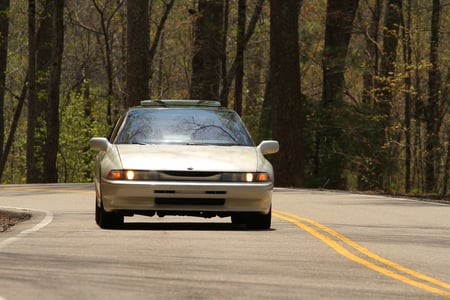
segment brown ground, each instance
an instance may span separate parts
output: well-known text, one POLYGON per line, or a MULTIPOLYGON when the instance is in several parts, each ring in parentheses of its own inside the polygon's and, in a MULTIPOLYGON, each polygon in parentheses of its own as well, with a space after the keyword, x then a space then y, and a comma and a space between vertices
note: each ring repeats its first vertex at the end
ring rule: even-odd
POLYGON ((4 210, 0 210, 0 233, 4 232, 9 228, 17 224, 17 223, 25 221, 30 219, 31 218, 31 214, 25 213, 15 212, 4 210))

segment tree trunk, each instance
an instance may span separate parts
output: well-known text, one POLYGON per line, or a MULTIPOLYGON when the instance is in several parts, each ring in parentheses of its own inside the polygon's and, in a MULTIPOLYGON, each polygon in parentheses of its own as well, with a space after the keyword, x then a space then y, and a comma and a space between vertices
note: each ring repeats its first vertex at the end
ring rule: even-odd
POLYGON ((253 137, 256 142, 260 141, 260 115, 262 107, 261 98, 262 86, 263 78, 263 71, 265 68, 264 62, 265 64, 264 53, 265 49, 262 47, 258 47, 252 50, 253 63, 249 64, 247 68, 247 90, 245 102, 242 115, 250 117, 246 119, 246 124, 253 137))
POLYGON ((394 78, 395 66, 397 55, 397 48, 400 30, 400 24, 402 24, 402 0, 388 0, 386 6, 384 30, 383 49, 383 56, 382 56, 380 73, 381 79, 378 85, 380 91, 377 96, 380 103, 381 112, 386 120, 389 120, 391 115, 392 97, 394 92, 391 87, 391 83, 394 78))
MULTIPOLYGON (((227 61, 228 61, 227 51, 223 51, 221 61, 221 74, 222 90, 220 93, 220 101, 222 106, 228 107, 228 91, 226 92, 226 96, 222 93, 229 83, 227 81, 228 79, 227 61)), ((224 7, 224 22, 223 26, 222 45, 222 49, 227 49, 227 43, 229 27, 230 0, 225 0, 224 7)))
POLYGON ((224 18, 223 14, 224 8, 224 0, 200 0, 198 3, 198 10, 194 20, 194 44, 192 64, 192 73, 190 91, 190 99, 208 100, 213 100, 220 101, 219 92, 221 78, 221 65, 224 49, 222 49, 223 41, 222 37, 223 35, 224 18))
POLYGON ((437 166, 438 166, 440 142, 439 140, 440 120, 439 122, 441 105, 440 100, 441 78, 439 70, 439 45, 440 41, 439 37, 440 23, 440 11, 441 9, 440 0, 433 0, 431 27, 430 54, 430 61, 431 67, 429 73, 428 87, 429 91, 428 98, 428 104, 426 110, 426 147, 425 170, 425 188, 427 193, 436 191, 437 166))
POLYGON ((405 23, 404 36, 404 47, 403 51, 405 66, 405 74, 407 74, 405 77, 405 112, 404 110, 405 117, 404 121, 405 135, 405 178, 404 176, 405 184, 405 192, 409 193, 411 189, 411 176, 412 154, 411 134, 412 128, 411 129, 412 117, 413 97, 411 92, 412 88, 412 57, 411 34, 412 15, 411 8, 412 1, 408 0, 408 4, 407 19, 405 23))
POLYGON ((363 103, 372 104, 373 102, 373 91, 375 87, 375 79, 378 74, 379 58, 379 53, 378 49, 379 41, 379 26, 381 18, 382 6, 383 0, 376 0, 374 6, 371 10, 372 13, 371 18, 366 30, 366 38, 367 68, 364 72, 363 79, 364 88, 363 89, 362 99, 363 103))
POLYGON ((48 96, 47 92, 51 53, 51 35, 52 29, 51 24, 52 8, 52 0, 45 0, 41 9, 39 27, 36 32, 36 2, 31 0, 29 2, 29 65, 28 118, 27 141, 27 183, 37 183, 43 181, 43 169, 46 143, 46 127, 48 96))
MULTIPOLYGON (((151 88, 151 83, 153 76, 153 66, 154 60, 158 47, 158 45, 163 43, 164 36, 163 34, 163 30, 168 17, 173 6, 176 0, 171 0, 165 5, 165 9, 163 15, 160 20, 156 29, 155 36, 152 42, 150 47, 148 59, 149 65, 148 69, 149 71, 149 77, 148 79, 149 85, 151 88)), ((161 84, 162 79, 160 75, 158 78, 158 84, 159 86, 157 90, 159 95, 162 95, 161 84)), ((162 65, 162 54, 159 60, 160 65, 162 65)), ((160 50, 164 50, 163 44, 160 48, 160 50)), ((162 69, 160 67, 159 72, 162 73, 162 69)), ((153 93, 149 90, 149 96, 153 93)))
POLYGON ((246 13, 247 7, 246 0, 238 0, 238 13, 237 32, 236 55, 236 74, 235 78, 234 101, 234 109, 240 116, 242 113, 243 90, 244 70, 244 53, 245 47, 244 43, 246 27, 246 13))
POLYGON ((271 78, 271 74, 270 69, 266 77, 266 83, 265 87, 264 96, 259 123, 259 130, 258 135, 261 140, 267 139, 271 139, 273 135, 272 132, 272 102, 271 89, 272 85, 271 78))
POLYGON ((349 146, 342 139, 343 134, 342 129, 346 120, 344 108, 344 96, 345 82, 344 75, 346 64, 346 60, 348 49, 353 27, 353 23, 358 5, 358 0, 329 0, 327 6, 326 20, 325 39, 323 58, 323 84, 322 101, 324 110, 323 117, 323 132, 320 133, 318 139, 319 143, 318 146, 323 152, 321 157, 325 157, 320 163, 320 172, 322 178, 323 184, 330 188, 346 188, 344 174, 346 158, 342 155, 348 152, 345 148, 349 146))
MULTIPOLYGON (((447 145, 446 158, 444 167, 443 186, 441 196, 444 197, 447 195, 448 191, 448 185, 450 177, 450 126, 447 126, 446 132, 447 140, 447 145)), ((446 84, 443 95, 444 94, 445 95, 443 101, 447 103, 450 101, 450 65, 448 68, 446 84)))
POLYGON ((36 124, 34 134, 34 151, 33 182, 44 182, 44 174, 45 154, 47 145, 46 142, 47 133, 48 103, 48 93, 49 77, 51 65, 52 45, 52 30, 53 0, 46 0, 44 1, 37 1, 43 6, 36 11, 40 11, 39 20, 36 36, 36 114, 36 124))
POLYGON ((113 64, 113 56, 112 41, 110 29, 111 25, 111 21, 122 6, 124 2, 118 1, 112 13, 108 16, 106 13, 107 7, 107 3, 102 7, 98 4, 96 0, 92 0, 93 5, 98 13, 100 18, 101 28, 101 35, 96 36, 101 44, 101 38, 103 39, 104 49, 102 52, 103 54, 103 62, 105 70, 107 77, 107 89, 105 99, 106 97, 107 103, 106 113, 107 119, 107 124, 112 127, 112 100, 114 92, 113 64))
POLYGON ((443 183, 443 187, 441 195, 444 199, 445 198, 448 192, 448 182, 450 178, 450 128, 447 128, 446 131, 447 142, 446 157, 444 167, 443 183))
MULTIPOLYGON (((228 102, 228 98, 230 89, 233 79, 236 75, 237 62, 235 57, 228 72, 224 75, 222 90, 220 96, 221 102, 223 106, 227 106, 228 102)), ((255 28, 260 17, 264 3, 264 0, 258 0, 255 6, 254 12, 248 25, 247 31, 246 31, 243 43, 244 51, 247 45, 255 30, 255 28)))
POLYGON ((126 72, 127 76, 126 89, 125 93, 127 98, 126 103, 127 107, 140 105, 140 101, 148 98, 149 94, 148 82, 149 76, 148 64, 149 46, 149 33, 148 0, 137 1, 131 0, 127 0, 127 63, 126 72))
POLYGON ((375 110, 377 114, 377 122, 375 137, 373 143, 373 163, 370 171, 373 175, 371 178, 372 188, 389 190, 390 186, 387 180, 396 168, 395 159, 396 132, 392 123, 392 114, 393 98, 397 88, 395 87, 395 68, 397 56, 397 49, 400 31, 400 26, 402 23, 402 0, 387 0, 386 5, 384 23, 383 53, 382 54, 379 78, 376 84, 377 92, 375 93, 376 101, 375 110))
POLYGON ((3 155, 0 159, 0 182, 3 175, 8 157, 14 140, 14 136, 18 126, 23 107, 25 103, 27 91, 28 78, 28 74, 27 74, 21 93, 20 97, 19 97, 17 106, 15 110, 9 133, 8 138, 5 145, 3 155))
POLYGON ((276 186, 293 187, 302 187, 304 183, 303 119, 303 100, 301 96, 299 61, 299 51, 298 24, 299 8, 297 0, 288 0, 284 1, 270 1, 270 73, 270 97, 272 102, 273 138, 280 142, 280 152, 274 156, 273 162, 276 176, 276 186))
MULTIPOLYGON (((8 44, 9 28, 9 12, 10 0, 5 0, 0 2, 0 159, 2 159, 4 151, 5 128, 4 115, 4 102, 6 77, 7 59, 8 44)), ((0 179, 1 177, 1 170, 0 171, 0 179)))
POLYGON ((26 156, 27 176, 27 183, 37 183, 35 168, 35 139, 36 117, 36 65, 36 43, 35 34, 36 30, 35 19, 36 6, 35 0, 28 0, 28 71, 29 69, 28 78, 28 103, 27 126, 27 152, 26 156))
POLYGON ((59 130, 60 126, 59 121, 59 98, 61 75, 61 68, 64 45, 64 26, 63 22, 64 10, 64 0, 54 0, 53 6, 52 25, 53 29, 52 46, 52 53, 48 91, 47 135, 45 151, 44 170, 44 182, 49 183, 54 183, 58 182, 57 163, 57 157, 59 145, 59 130))

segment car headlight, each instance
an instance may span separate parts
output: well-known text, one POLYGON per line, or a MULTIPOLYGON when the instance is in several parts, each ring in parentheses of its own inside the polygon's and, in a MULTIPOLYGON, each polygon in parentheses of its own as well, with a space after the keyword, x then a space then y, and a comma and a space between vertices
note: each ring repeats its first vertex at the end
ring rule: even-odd
POLYGON ((223 177, 223 181, 228 182, 267 182, 271 180, 269 174, 264 172, 241 172, 237 173, 224 173, 222 179, 223 177))
POLYGON ((158 180, 159 176, 158 172, 154 171, 129 170, 110 170, 107 175, 106 178, 112 180, 158 180))
MULTIPOLYGON (((169 180, 177 180, 177 179, 172 177, 169 179, 162 177, 158 171, 138 170, 112 170, 107 173, 106 178, 110 180, 118 180, 141 181, 149 181, 160 180, 164 181, 169 180)), ((246 182, 250 183, 259 182, 267 182, 271 181, 269 174, 265 172, 238 172, 234 173, 222 173, 222 182, 246 182)), ((196 181, 203 181, 205 180, 194 177, 188 180, 196 181)), ((180 176, 184 179, 179 179, 186 181, 189 177, 188 175, 180 176)), ((218 177, 214 180, 220 180, 218 177)))

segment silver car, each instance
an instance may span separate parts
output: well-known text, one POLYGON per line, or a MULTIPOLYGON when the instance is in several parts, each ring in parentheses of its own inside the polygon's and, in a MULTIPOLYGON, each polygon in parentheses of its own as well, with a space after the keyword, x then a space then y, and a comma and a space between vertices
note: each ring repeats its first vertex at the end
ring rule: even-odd
POLYGON ((269 229, 271 225, 271 201, 274 182, 273 168, 264 155, 278 152, 279 146, 277 141, 263 141, 256 147, 237 113, 232 110, 220 106, 220 102, 210 101, 178 100, 146 100, 141 102, 141 106, 130 108, 117 123, 109 138, 95 137, 90 140, 91 148, 99 151, 96 159, 95 174, 96 206, 96 222, 102 228, 118 228, 124 223, 124 216, 132 216, 136 214, 162 217, 166 215, 195 216, 208 218, 215 217, 231 217, 232 224, 245 224, 248 228, 269 229))

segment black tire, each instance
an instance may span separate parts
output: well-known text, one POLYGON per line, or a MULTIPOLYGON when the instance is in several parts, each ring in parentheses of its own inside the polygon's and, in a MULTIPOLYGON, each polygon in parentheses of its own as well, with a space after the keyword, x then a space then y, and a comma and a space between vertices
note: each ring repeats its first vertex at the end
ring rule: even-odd
POLYGON ((247 227, 253 229, 262 229, 266 230, 270 229, 271 225, 271 207, 269 211, 267 214, 252 214, 247 220, 247 227))
POLYGON ((105 229, 115 229, 119 228, 123 225, 124 221, 124 216, 114 212, 107 212, 104 210, 102 202, 100 200, 100 206, 98 205, 96 200, 96 205, 95 216, 96 222, 99 227, 105 229))
POLYGON ((240 213, 236 213, 231 216, 231 220, 233 225, 245 225, 246 223, 246 218, 244 214, 240 213))
POLYGON ((244 213, 232 215, 232 224, 244 224, 250 229, 257 229, 266 230, 270 229, 271 225, 271 207, 269 211, 267 214, 253 213, 244 213))

